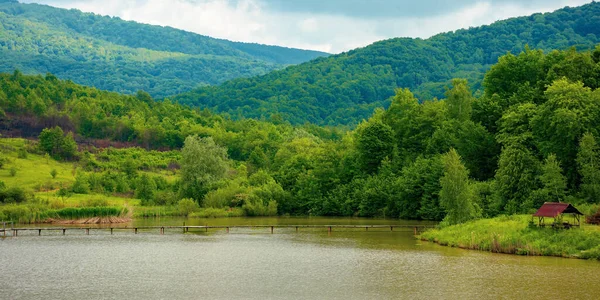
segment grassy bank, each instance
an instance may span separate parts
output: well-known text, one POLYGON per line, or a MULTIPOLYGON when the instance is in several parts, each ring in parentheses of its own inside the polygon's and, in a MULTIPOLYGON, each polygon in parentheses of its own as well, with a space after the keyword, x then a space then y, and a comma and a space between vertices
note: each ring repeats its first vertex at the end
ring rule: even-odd
POLYGON ((52 209, 47 206, 38 204, 15 204, 13 205, 6 205, 0 206, 0 220, 11 221, 22 223, 38 223, 45 222, 49 220, 76 220, 97 217, 101 218, 116 217, 121 217, 127 215, 128 209, 124 207, 116 207, 112 206, 100 207, 70 207, 58 209, 52 209))
POLYGON ((550 228, 541 228, 528 226, 532 216, 526 215, 519 215, 515 216, 503 216, 490 219, 485 219, 473 221, 467 223, 429 231, 422 234, 421 238, 428 241, 435 242, 441 245, 499 253, 526 255, 534 255, 570 257, 589 259, 600 259, 600 228, 596 226, 584 225, 580 228, 576 228, 568 230, 557 230, 550 228))

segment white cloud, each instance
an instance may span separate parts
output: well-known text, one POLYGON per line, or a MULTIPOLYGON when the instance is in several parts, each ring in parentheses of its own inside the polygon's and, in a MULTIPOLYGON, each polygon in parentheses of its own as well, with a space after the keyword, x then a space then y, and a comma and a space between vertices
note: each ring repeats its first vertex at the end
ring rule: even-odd
POLYGON ((470 5, 457 6, 458 9, 444 13, 437 12, 428 16, 422 14, 418 17, 408 17, 404 14, 397 18, 387 16, 371 17, 362 17, 358 15, 270 9, 267 0, 94 0, 29 0, 66 8, 75 8, 104 15, 118 16, 126 20, 133 20, 143 23, 175 27, 205 35, 237 41, 251 42, 325 51, 332 53, 336 53, 367 45, 375 41, 395 37, 418 37, 425 38, 438 33, 487 24, 500 19, 531 14, 537 12, 548 12, 568 5, 575 6, 590 2, 589 0, 561 0, 537 2, 507 1, 479 1, 470 5))

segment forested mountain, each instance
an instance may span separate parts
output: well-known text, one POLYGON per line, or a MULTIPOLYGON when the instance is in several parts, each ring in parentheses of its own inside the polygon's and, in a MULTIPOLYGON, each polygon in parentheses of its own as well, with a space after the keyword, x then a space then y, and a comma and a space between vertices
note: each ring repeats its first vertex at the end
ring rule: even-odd
POLYGON ((188 91, 198 86, 218 84, 231 79, 258 75, 290 65, 307 61, 327 54, 319 52, 264 45, 234 42, 212 38, 168 27, 152 26, 99 15, 35 4, 22 4, 12 0, 1 0, 0 5, 0 72, 10 72, 19 68, 23 73, 40 74, 51 73, 61 78, 102 89, 126 93, 134 93, 141 89, 158 98, 188 91))
MULTIPOLYGON (((156 103, 147 93, 141 92, 134 96, 102 91, 59 80, 52 75, 26 76, 18 72, 0 75, 0 129, 5 136, 40 136, 40 141, 60 137, 42 149, 58 159, 79 160, 78 166, 93 173, 78 178, 99 193, 114 192, 114 183, 97 178, 124 178, 138 171, 114 162, 119 151, 109 148, 104 150, 88 146, 140 146, 150 149, 175 149, 170 154, 151 153, 149 168, 159 160, 162 168, 182 166, 176 181, 166 186, 158 180, 152 188, 171 192, 171 199, 192 198, 201 206, 226 211, 243 208, 248 215, 271 214, 398 217, 412 219, 441 220, 448 216, 450 222, 476 217, 529 212, 547 201, 562 201, 579 204, 597 204, 600 196, 600 148, 597 141, 600 129, 600 45, 594 51, 556 50, 546 54, 540 50, 528 50, 516 55, 505 55, 484 75, 482 95, 474 98, 465 79, 453 79, 445 101, 432 100, 418 101, 408 89, 398 89, 388 109, 380 109, 350 132, 342 132, 314 125, 293 126, 276 118, 269 122, 250 119, 232 120, 224 116, 166 101, 156 103), (63 132, 71 132, 86 152, 78 151, 68 134, 63 140, 63 132), (207 170, 215 171, 216 177, 205 178, 207 170)), ((167 203, 156 193, 141 199, 150 203, 167 203)), ((152 182, 149 178, 129 180, 130 187, 141 182, 152 182)), ((141 157, 137 150, 125 151, 135 159, 141 157)), ((71 190, 78 193, 77 182, 71 190)), ((147 160, 140 160, 140 169, 147 160)))
POLYGON ((322 58, 257 77, 236 79, 217 86, 204 87, 170 98, 180 102, 210 108, 219 112, 226 112, 235 117, 269 117, 275 113, 297 125, 306 122, 331 125, 342 124, 355 124, 372 113, 375 107, 388 106, 396 88, 411 88, 420 100, 443 96, 451 78, 467 78, 476 94, 481 94, 483 74, 506 52, 519 53, 528 46, 546 51, 576 46, 578 50, 590 49, 600 41, 600 3, 594 2, 580 7, 560 9, 552 13, 539 14, 500 21, 491 25, 440 34, 425 40, 421 39, 399 38, 377 42, 367 47, 328 57, 322 58))

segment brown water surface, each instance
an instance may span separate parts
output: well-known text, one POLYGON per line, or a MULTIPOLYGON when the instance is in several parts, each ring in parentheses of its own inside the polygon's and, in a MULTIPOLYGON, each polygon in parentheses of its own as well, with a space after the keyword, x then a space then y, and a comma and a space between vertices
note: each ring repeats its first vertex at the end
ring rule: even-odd
MULTIPOLYGON (((152 231, 141 231, 136 235, 129 231, 92 231, 89 236, 78 230, 68 231, 66 237, 58 232, 46 233, 41 238, 34 232, 20 234, 17 238, 0 239, 0 299, 385 299, 495 299, 499 298, 516 299, 598 299, 600 262, 557 258, 512 256, 449 248, 414 240, 411 230, 402 231, 351 229, 339 229, 329 233, 323 229, 304 229, 297 233, 292 229, 278 229, 271 235, 269 229, 239 229, 182 234, 179 230, 167 231, 164 236, 152 231)), ((332 225, 409 224, 405 221, 389 220, 313 218, 254 218, 182 220, 174 217, 160 220, 147 219, 135 220, 130 226, 181 225, 185 221, 187 225, 254 225, 289 224, 332 225)))

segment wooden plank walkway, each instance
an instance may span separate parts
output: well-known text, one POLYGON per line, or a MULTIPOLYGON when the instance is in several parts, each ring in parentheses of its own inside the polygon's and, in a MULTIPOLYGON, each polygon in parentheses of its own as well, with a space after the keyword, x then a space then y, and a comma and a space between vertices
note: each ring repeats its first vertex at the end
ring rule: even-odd
POLYGON ((136 235, 140 231, 158 231, 161 235, 165 235, 165 230, 180 230, 184 233, 192 230, 208 232, 211 229, 225 229, 228 234, 231 229, 259 229, 263 228, 270 229, 270 233, 274 233, 276 228, 295 229, 296 233, 301 229, 327 229, 328 232, 332 232, 335 229, 364 229, 367 231, 370 229, 388 229, 392 231, 399 228, 412 229, 415 235, 427 229, 434 228, 436 225, 231 225, 209 226, 187 226, 137 226, 115 227, 44 227, 0 228, 0 236, 18 236, 19 232, 37 231, 38 235, 41 236, 43 231, 55 231, 62 232, 63 235, 66 235, 66 231, 79 231, 83 230, 88 236, 92 230, 97 231, 108 231, 112 234, 116 231, 133 231, 136 235))

